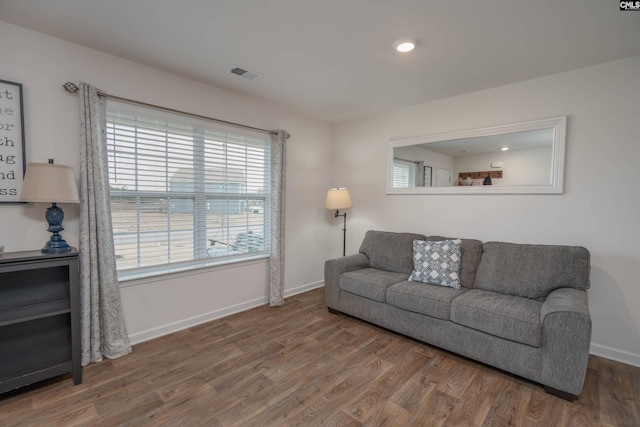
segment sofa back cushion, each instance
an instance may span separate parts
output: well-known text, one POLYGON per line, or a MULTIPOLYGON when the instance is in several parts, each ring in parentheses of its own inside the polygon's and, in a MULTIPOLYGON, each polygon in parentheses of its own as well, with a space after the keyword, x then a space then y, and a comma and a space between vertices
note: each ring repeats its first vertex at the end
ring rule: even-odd
POLYGON ((568 287, 583 289, 589 288, 590 257, 588 250, 582 247, 551 245, 537 245, 496 242, 486 242, 483 246, 483 250, 474 281, 474 288, 533 299, 542 300, 552 291, 559 288, 568 287))
MULTIPOLYGON (((482 241, 473 239, 462 239, 461 253, 460 280, 463 288, 472 288, 474 283, 477 268, 481 257, 483 244, 482 241)), ((433 241, 452 240, 452 238, 437 236, 429 236, 426 240, 433 241)))
POLYGON ((370 230, 366 234, 360 248, 359 252, 364 253, 370 259, 370 267, 382 270, 401 273, 411 274, 413 270, 413 240, 426 240, 426 236, 420 234, 408 233, 400 233, 370 230))

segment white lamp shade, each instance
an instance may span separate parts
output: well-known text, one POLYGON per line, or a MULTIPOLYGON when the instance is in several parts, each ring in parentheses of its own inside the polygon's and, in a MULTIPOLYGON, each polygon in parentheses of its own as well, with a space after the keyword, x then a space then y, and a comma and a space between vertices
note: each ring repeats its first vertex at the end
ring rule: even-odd
POLYGON ((35 163, 29 163, 27 166, 20 198, 20 201, 29 202, 64 203, 79 203, 78 189, 72 167, 57 164, 35 163))
POLYGON ((352 207, 352 203, 351 198, 349 192, 347 188, 333 188, 328 191, 325 206, 326 209, 332 210, 336 210, 347 209, 352 207))

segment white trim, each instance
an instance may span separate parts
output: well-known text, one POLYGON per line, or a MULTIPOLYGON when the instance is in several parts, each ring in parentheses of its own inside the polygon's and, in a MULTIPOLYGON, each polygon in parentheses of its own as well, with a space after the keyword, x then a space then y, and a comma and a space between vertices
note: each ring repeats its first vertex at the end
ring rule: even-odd
POLYGON ((623 363, 633 366, 640 367, 640 354, 636 354, 622 350, 617 349, 602 345, 592 343, 590 347, 590 354, 591 354, 623 363))
POLYGON ((249 265, 260 263, 265 263, 269 261, 269 255, 262 254, 251 257, 248 256, 240 260, 234 260, 233 262, 225 261, 212 262, 205 264, 200 264, 192 265, 184 269, 176 269, 159 274, 146 276, 132 277, 125 279, 119 278, 119 287, 135 286, 155 282, 159 282, 171 279, 185 277, 193 275, 206 274, 212 271, 227 269, 238 268, 249 265))
MULTIPOLYGON (((242 312, 268 303, 268 295, 226 307, 171 323, 135 333, 129 335, 131 344, 137 344, 182 330, 191 327, 242 312)), ((290 289, 284 291, 285 298, 291 296, 324 286, 324 281, 317 281, 290 289)))
POLYGON ((314 282, 299 286, 298 287, 287 290, 285 290, 284 295, 285 298, 302 293, 309 291, 313 289, 319 288, 324 286, 324 281, 318 281, 314 282))

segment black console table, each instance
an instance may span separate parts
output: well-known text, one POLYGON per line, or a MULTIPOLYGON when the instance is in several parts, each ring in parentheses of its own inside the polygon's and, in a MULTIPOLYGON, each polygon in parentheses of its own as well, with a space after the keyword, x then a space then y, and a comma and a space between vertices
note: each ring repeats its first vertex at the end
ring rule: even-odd
POLYGON ((27 385, 48 378, 71 372, 75 384, 80 384, 82 380, 80 337, 79 265, 77 249, 70 252, 59 254, 44 254, 39 251, 12 252, 0 254, 0 393, 27 385))

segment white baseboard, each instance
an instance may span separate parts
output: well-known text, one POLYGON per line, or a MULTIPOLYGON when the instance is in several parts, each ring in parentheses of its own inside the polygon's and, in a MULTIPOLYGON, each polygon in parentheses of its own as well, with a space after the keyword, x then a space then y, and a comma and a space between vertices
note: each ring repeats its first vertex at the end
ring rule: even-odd
POLYGON ((294 288, 287 290, 285 290, 284 295, 285 298, 298 294, 309 291, 313 289, 319 288, 324 286, 324 281, 317 281, 294 288))
MULTIPOLYGON (((146 330, 129 335, 130 344, 137 344, 191 327, 251 309, 268 303, 268 296, 251 300, 205 313, 196 316, 146 330)), ((322 280, 286 290, 284 293, 285 298, 317 288, 321 287, 325 284, 322 280)))
POLYGON ((609 347, 602 345, 592 343, 590 347, 590 354, 591 354, 623 363, 634 366, 640 367, 640 355, 625 351, 609 347))

